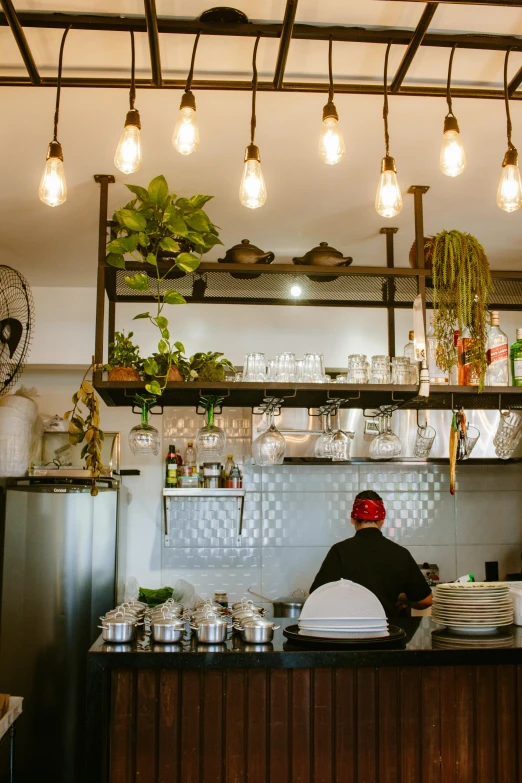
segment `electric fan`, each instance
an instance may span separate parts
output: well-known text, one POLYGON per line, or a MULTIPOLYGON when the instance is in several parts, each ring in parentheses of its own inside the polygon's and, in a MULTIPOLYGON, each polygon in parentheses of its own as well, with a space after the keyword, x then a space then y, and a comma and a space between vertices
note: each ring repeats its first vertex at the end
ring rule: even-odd
POLYGON ((27 281, 20 273, 6 265, 0 265, 0 396, 8 392, 14 385, 22 373, 24 368, 30 346, 32 329, 34 324, 34 304, 32 295, 27 281))

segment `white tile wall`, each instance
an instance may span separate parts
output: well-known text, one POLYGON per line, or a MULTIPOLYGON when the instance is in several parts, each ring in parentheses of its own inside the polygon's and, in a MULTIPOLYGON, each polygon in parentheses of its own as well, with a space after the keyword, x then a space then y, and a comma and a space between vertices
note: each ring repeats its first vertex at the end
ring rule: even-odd
POLYGON ((479 544, 520 544, 522 537, 522 492, 513 491, 491 492, 468 493, 462 495, 456 494, 457 513, 456 538, 458 545, 479 544))
POLYGON ((459 575, 474 573, 477 580, 485 579, 485 571, 484 562, 489 561, 499 561, 499 576, 502 580, 507 573, 521 572, 521 547, 519 542, 518 544, 461 545, 456 547, 457 559, 457 570, 459 575))

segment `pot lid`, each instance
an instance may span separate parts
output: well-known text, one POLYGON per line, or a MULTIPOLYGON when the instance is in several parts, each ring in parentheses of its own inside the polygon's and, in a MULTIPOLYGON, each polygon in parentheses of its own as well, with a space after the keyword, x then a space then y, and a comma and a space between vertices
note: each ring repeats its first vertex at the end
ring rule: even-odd
POLYGON ((313 253, 328 253, 328 255, 337 255, 342 258, 342 253, 334 248, 329 246, 327 242, 320 242, 320 244, 309 251, 305 255, 313 253))
POLYGON ((165 617, 160 619, 154 620, 151 624, 152 626, 156 625, 167 626, 172 626, 177 629, 182 629, 185 625, 185 621, 178 618, 169 618, 165 617))

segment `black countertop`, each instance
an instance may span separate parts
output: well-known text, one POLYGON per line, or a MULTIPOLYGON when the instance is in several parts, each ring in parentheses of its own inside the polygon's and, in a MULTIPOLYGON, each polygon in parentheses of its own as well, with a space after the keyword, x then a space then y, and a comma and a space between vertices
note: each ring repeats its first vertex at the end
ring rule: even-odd
POLYGON ((155 645, 142 635, 131 645, 112 645, 104 643, 100 635, 89 651, 89 663, 104 668, 140 669, 145 668, 182 669, 269 668, 311 668, 377 666, 468 665, 493 664, 522 664, 522 627, 510 626, 494 637, 458 636, 450 633, 427 617, 415 618, 401 618, 393 621, 407 632, 407 636, 402 641, 385 648, 369 645, 364 649, 339 648, 333 645, 307 646, 291 643, 283 636, 283 627, 295 624, 295 619, 278 620, 282 628, 275 632, 273 644, 257 646, 244 644, 236 633, 223 645, 198 645, 193 637, 182 645, 155 645))

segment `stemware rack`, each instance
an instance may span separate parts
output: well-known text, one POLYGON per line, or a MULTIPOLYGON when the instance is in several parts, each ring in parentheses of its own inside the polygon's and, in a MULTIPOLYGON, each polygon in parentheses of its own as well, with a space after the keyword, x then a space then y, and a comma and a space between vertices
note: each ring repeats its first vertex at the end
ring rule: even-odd
MULTIPOLYGON (((429 269, 424 268, 423 196, 430 188, 418 185, 409 187, 414 200, 416 254, 418 266, 414 268, 395 267, 393 241, 397 228, 388 226, 379 230, 386 240, 386 266, 355 266, 335 268, 335 280, 319 282, 308 277, 332 277, 333 268, 285 264, 240 266, 242 280, 232 275, 238 272, 238 264, 202 263, 195 274, 185 274, 175 270, 172 275, 176 287, 189 303, 210 304, 258 304, 290 306, 366 307, 387 309, 388 354, 395 355, 395 309, 412 307, 415 297, 420 293, 425 313, 432 306, 433 294, 429 269), (303 295, 297 300, 289 297, 289 289, 297 279, 303 295)), ((160 406, 197 407, 202 396, 213 394, 224 398, 222 405, 257 409, 268 398, 278 398, 285 407, 319 409, 341 399, 338 407, 350 407, 379 412, 381 408, 450 409, 461 406, 468 409, 522 408, 522 387, 487 387, 480 393, 473 387, 431 386, 429 397, 419 397, 418 386, 292 383, 250 383, 225 381, 220 383, 169 382, 159 402, 160 406)), ((95 175, 95 181, 100 184, 100 196, 96 322, 94 362, 97 368, 104 364, 106 345, 114 340, 117 304, 123 302, 144 303, 154 301, 151 297, 129 288, 124 281, 125 273, 106 264, 106 243, 113 224, 107 218, 109 184, 115 181, 113 175, 95 175)), ((522 310, 522 271, 492 270, 494 289, 491 310, 522 310)), ((94 387, 108 406, 132 406, 136 393, 144 393, 145 381, 127 382, 104 380, 103 374, 98 368, 94 374, 94 387)), ((143 264, 128 262, 126 268, 143 270, 143 264)), ((172 287, 172 281, 165 280, 165 288, 172 287)))

